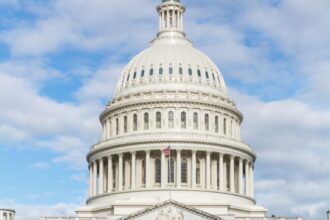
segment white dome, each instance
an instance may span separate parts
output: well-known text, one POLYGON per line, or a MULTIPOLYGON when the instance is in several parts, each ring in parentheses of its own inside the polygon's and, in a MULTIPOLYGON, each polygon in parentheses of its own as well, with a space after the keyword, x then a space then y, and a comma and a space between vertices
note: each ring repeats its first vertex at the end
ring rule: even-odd
POLYGON ((124 96, 133 93, 145 91, 165 90, 169 89, 173 90, 187 90, 197 92, 204 92, 222 96, 226 96, 226 88, 224 80, 218 68, 211 60, 208 56, 193 47, 191 42, 186 39, 182 33, 174 37, 160 34, 155 40, 151 42, 150 47, 146 49, 132 59, 125 68, 117 85, 116 97, 124 96))

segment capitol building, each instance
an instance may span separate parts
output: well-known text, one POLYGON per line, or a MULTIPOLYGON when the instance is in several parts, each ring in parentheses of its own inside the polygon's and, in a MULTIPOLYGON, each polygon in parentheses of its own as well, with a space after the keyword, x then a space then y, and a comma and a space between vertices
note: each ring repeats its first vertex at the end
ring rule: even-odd
MULTIPOLYGON (((42 220, 132 220, 197 220, 212 219, 235 220, 254 220, 273 219, 266 217, 267 209, 256 204, 254 196, 254 165, 256 155, 252 147, 241 141, 240 132, 243 116, 234 103, 228 96, 225 81, 219 69, 209 57, 193 47, 183 30, 183 18, 186 7, 178 0, 163 0, 157 8, 159 19, 159 30, 155 39, 151 41, 149 47, 134 57, 123 70, 117 84, 115 95, 100 115, 100 121, 103 129, 102 140, 91 147, 87 157, 89 173, 89 195, 85 206, 78 209, 75 217, 43 217, 42 220)), ((284 219, 302 219, 300 218, 280 218, 284 219)))

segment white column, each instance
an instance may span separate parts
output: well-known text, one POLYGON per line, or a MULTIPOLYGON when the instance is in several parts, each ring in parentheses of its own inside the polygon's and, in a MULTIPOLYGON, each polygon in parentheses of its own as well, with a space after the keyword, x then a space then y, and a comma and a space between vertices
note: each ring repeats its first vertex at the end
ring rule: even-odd
POLYGON ((92 197, 93 195, 93 167, 91 162, 89 165, 89 196, 92 197))
POLYGON ((113 182, 113 176, 112 165, 113 167, 112 162, 112 156, 109 156, 108 159, 108 193, 112 192, 113 182))
POLYGON ((166 11, 167 17, 167 27, 169 30, 170 26, 170 15, 169 11, 166 11))
POLYGON ((192 188, 195 188, 196 186, 196 152, 194 149, 192 152, 192 164, 191 175, 191 179, 192 177, 191 182, 192 188))
POLYGON ((238 180, 238 184, 239 194, 243 194, 243 162, 242 158, 239 158, 239 167, 238 180))
POLYGON ((165 188, 167 180, 166 175, 166 159, 164 154, 161 150, 161 188, 165 188))
POLYGON ((219 189, 222 191, 226 190, 224 188, 224 166, 223 159, 224 155, 221 153, 219 153, 219 189))
POLYGON ((254 164, 250 163, 249 167, 250 169, 250 173, 249 171, 250 177, 250 196, 253 197, 254 197, 254 178, 253 169, 253 165, 254 164))
POLYGON ((108 127, 107 132, 107 137, 110 138, 111 136, 110 132, 111 134, 110 129, 111 131, 111 125, 110 118, 108 118, 107 121, 107 129, 108 127))
POLYGON ((150 180, 150 151, 147 151, 145 152, 146 156, 146 162, 145 160, 146 164, 145 162, 146 168, 145 166, 146 170, 145 172, 146 178, 146 187, 147 189, 151 187, 150 180))
POLYGON ((123 183, 123 155, 121 152, 119 155, 119 168, 118 183, 118 187, 119 185, 118 190, 121 191, 122 191, 123 185, 122 187, 123 183))
POLYGON ((176 178, 177 180, 177 186, 175 187, 180 188, 181 184, 181 150, 177 150, 177 168, 176 166, 177 170, 176 172, 177 176, 176 178))
POLYGON ((246 161, 245 162, 245 185, 246 193, 245 191, 246 196, 249 196, 250 192, 249 191, 250 180, 249 175, 249 167, 248 163, 250 162, 246 161))
POLYGON ((177 11, 173 11, 173 27, 176 28, 177 26, 177 11))
POLYGON ((229 173, 230 177, 230 192, 235 192, 234 177, 234 157, 232 154, 230 157, 230 175, 229 173))
POLYGON ((161 16, 162 16, 161 21, 162 25, 161 23, 161 28, 164 29, 165 27, 165 13, 163 10, 161 16))
POLYGON ((207 151, 206 154, 206 189, 210 189, 210 181, 211 177, 210 168, 210 158, 211 152, 207 151))
POLYGON ((97 195, 97 163, 95 160, 93 163, 93 196, 97 195))
POLYGON ((131 189, 134 190, 135 190, 136 186, 136 152, 131 152, 131 189))
POLYGON ((102 157, 99 161, 99 185, 98 194, 103 194, 104 190, 103 188, 104 174, 104 166, 103 159, 102 157))

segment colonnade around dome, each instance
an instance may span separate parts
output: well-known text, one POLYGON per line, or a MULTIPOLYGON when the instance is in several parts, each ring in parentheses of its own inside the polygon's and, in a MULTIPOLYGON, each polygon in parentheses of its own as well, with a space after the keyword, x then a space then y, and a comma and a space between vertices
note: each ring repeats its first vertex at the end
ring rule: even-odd
POLYGON ((253 162, 243 158, 233 155, 225 154, 219 152, 188 150, 172 149, 170 157, 165 157, 164 153, 160 150, 135 151, 124 153, 114 154, 91 161, 89 165, 90 179, 90 197, 126 191, 161 189, 187 189, 226 192, 234 193, 253 198, 254 194, 253 167, 253 162))

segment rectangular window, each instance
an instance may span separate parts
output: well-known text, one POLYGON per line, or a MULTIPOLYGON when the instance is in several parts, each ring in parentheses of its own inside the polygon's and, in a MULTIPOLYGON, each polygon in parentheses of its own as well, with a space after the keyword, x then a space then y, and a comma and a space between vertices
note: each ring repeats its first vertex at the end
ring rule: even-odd
POLYGON ((124 131, 126 134, 128 129, 127 126, 127 116, 124 116, 124 131))
POLYGON ((120 134, 119 133, 119 120, 117 117, 116 122, 116 135, 120 134))

